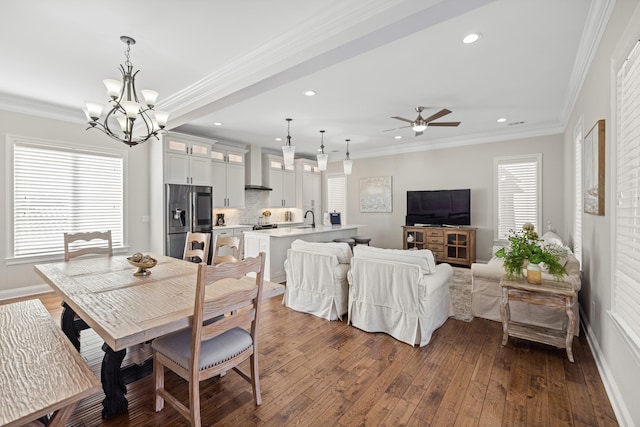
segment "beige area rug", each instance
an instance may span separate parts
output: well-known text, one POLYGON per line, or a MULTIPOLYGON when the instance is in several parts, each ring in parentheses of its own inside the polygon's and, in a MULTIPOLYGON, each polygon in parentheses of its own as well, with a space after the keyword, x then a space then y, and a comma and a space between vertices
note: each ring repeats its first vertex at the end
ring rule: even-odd
POLYGON ((471 308, 471 271, 469 268, 453 267, 453 275, 449 282, 450 294, 454 312, 453 318, 469 322, 473 319, 471 308))

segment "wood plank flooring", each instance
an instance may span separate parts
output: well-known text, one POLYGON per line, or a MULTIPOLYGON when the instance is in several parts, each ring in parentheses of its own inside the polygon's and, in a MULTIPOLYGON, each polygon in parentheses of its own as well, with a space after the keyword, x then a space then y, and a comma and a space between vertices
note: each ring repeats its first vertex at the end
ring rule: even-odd
MULTIPOLYGON (((499 323, 481 319, 466 322, 450 319, 435 332, 430 343, 421 349, 397 341, 385 334, 369 334, 339 321, 330 322, 282 307, 280 298, 274 298, 264 303, 259 346, 263 405, 254 407, 250 385, 233 372, 201 383, 202 425, 221 426, 357 426, 616 426, 617 422, 583 333, 573 343, 575 363, 568 362, 565 350, 512 338, 505 347, 501 346, 501 327, 499 323)), ((109 420, 100 419, 102 394, 81 402, 69 422, 69 426, 186 426, 187 422, 169 407, 158 413, 153 412, 152 384, 150 376, 128 385, 129 412, 109 420)), ((98 377, 102 355, 100 339, 92 330, 82 331, 82 353, 98 377)), ((167 387, 187 401, 187 384, 170 372, 167 376, 167 387)), ((39 297, 55 318, 60 316, 60 299, 49 294, 39 297)), ((131 361, 148 355, 149 349, 142 346, 126 355, 131 361)))

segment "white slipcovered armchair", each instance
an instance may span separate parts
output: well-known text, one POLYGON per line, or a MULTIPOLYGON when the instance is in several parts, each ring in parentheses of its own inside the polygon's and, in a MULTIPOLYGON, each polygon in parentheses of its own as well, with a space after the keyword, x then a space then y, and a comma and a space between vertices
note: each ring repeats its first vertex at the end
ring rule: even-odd
POLYGON ((350 267, 350 262, 352 255, 351 249, 347 243, 333 243, 307 242, 299 239, 292 242, 291 248, 287 252, 287 258, 285 262, 286 284, 283 300, 284 305, 294 310, 311 314, 329 320, 335 320, 342 319, 342 315, 347 312, 348 290, 347 273, 350 267))
POLYGON ((436 264, 430 250, 406 250, 382 249, 358 244, 354 249, 349 276, 349 301, 348 322, 358 328, 368 332, 384 332, 407 344, 423 346, 429 342, 434 331, 441 326, 453 312, 451 306, 448 282, 454 272, 450 264, 436 264))

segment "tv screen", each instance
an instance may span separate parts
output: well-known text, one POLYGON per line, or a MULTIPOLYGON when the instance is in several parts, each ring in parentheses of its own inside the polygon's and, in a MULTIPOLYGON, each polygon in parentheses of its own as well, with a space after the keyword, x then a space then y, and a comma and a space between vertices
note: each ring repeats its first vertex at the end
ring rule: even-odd
POLYGON ((429 225, 471 225, 470 218, 470 189, 461 189, 458 190, 407 191, 407 210, 406 225, 424 224, 429 225))

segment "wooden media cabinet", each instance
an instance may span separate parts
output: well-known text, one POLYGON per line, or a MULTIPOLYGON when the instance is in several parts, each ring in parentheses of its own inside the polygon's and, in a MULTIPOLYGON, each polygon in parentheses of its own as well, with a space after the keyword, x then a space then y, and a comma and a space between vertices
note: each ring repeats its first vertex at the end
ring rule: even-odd
POLYGON ((403 249, 428 249, 432 251, 437 262, 442 262, 470 267, 476 260, 476 228, 463 226, 444 226, 440 227, 436 226, 402 226, 403 230, 403 249))

